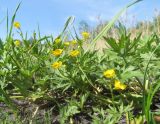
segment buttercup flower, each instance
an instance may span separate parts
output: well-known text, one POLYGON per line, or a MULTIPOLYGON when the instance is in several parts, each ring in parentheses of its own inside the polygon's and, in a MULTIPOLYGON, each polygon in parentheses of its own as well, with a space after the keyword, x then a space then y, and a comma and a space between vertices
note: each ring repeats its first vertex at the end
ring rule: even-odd
POLYGON ((74 57, 78 56, 80 52, 78 50, 74 50, 70 52, 70 56, 74 57))
POLYGON ((88 32, 82 32, 81 34, 84 40, 85 40, 89 39, 90 35, 88 32))
POLYGON ((58 62, 54 62, 51 66, 53 67, 51 68, 57 69, 61 67, 62 66, 62 62, 60 61, 56 61, 58 62))
POLYGON ((60 56, 62 54, 63 50, 61 49, 57 49, 53 51, 52 50, 52 54, 55 56, 60 56))
POLYGON ((115 80, 114 87, 116 90, 125 90, 127 86, 119 81, 120 80, 115 80))
POLYGON ((20 44, 21 44, 19 40, 16 40, 14 43, 16 47, 20 46, 20 44))
POLYGON ((64 42, 65 47, 66 46, 69 46, 71 44, 68 42, 64 42))
POLYGON ((14 27, 19 29, 21 26, 19 22, 14 22, 13 27, 14 25, 14 27))
POLYGON ((71 42, 73 45, 77 44, 77 41, 76 40, 72 40, 71 42))
POLYGON ((106 78, 111 78, 115 77, 116 74, 115 73, 114 69, 108 69, 110 70, 106 70, 103 74, 106 78))
POLYGON ((55 41, 56 45, 57 44, 61 42, 61 38, 56 38, 55 41))

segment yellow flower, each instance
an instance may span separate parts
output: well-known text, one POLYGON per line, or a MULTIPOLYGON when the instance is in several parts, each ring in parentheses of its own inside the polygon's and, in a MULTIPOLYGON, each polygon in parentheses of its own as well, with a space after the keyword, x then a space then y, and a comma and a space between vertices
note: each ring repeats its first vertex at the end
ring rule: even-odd
POLYGON ((65 47, 66 46, 69 46, 71 44, 68 42, 64 42, 65 47))
POLYGON ((61 42, 61 38, 56 38, 55 41, 56 45, 57 44, 61 42))
POLYGON ((74 57, 78 56, 80 52, 78 50, 74 50, 70 52, 70 56, 74 57))
POLYGON ((71 42, 73 45, 77 44, 77 41, 76 40, 72 40, 71 42))
POLYGON ((18 28, 18 30, 21 26, 19 22, 14 22, 14 24, 13 24, 15 28, 18 28))
POLYGON ((20 44, 21 44, 19 40, 16 40, 14 43, 16 47, 20 46, 20 44))
POLYGON ((60 56, 62 54, 63 50, 61 49, 57 49, 53 51, 52 50, 52 54, 55 56, 60 56))
POLYGON ((116 74, 115 73, 114 69, 108 69, 110 70, 106 70, 103 74, 106 78, 111 78, 115 77, 116 74))
POLYGON ((90 35, 88 32, 82 32, 81 34, 84 40, 85 40, 89 39, 90 35))
POLYGON ((120 80, 115 80, 114 87, 116 90, 125 90, 127 86, 119 81, 120 80))
POLYGON ((51 66, 53 67, 51 68, 57 69, 61 67, 62 66, 62 62, 60 61, 56 61, 58 62, 54 62, 51 66))

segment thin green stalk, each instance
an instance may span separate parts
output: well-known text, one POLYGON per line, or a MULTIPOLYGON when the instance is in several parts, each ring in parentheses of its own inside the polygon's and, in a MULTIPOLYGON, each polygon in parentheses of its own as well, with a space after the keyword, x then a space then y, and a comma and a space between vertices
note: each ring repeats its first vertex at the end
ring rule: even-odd
POLYGON ((78 66, 81 71, 86 78, 87 82, 98 92, 97 88, 95 87, 94 86, 90 80, 89 80, 87 76, 83 70, 80 66, 81 65, 78 66))
POLYGON ((135 77, 138 82, 140 86, 143 90, 144 91, 146 89, 143 89, 143 85, 141 81, 137 78, 139 77, 135 77))
POLYGON ((114 101, 114 97, 113 90, 111 84, 109 86, 111 94, 113 106, 116 107, 114 101))
POLYGON ((129 113, 130 112, 126 112, 125 116, 126 114, 126 123, 129 124, 130 124, 129 113))
MULTIPOLYGON (((94 97, 102 102, 102 104, 112 104, 113 105, 112 101, 110 99, 103 97, 105 96, 99 95, 98 96, 92 93, 89 94, 93 97, 94 97)), ((120 103, 118 102, 114 102, 115 105, 118 105, 120 103)))
POLYGON ((44 37, 36 41, 33 45, 28 51, 29 54, 33 48, 40 42, 51 37, 52 36, 44 36, 44 37))
POLYGON ((20 63, 16 60, 15 60, 11 54, 9 54, 11 58, 15 63, 18 68, 21 69, 22 69, 22 67, 20 63))
POLYGON ((124 12, 131 6, 143 0, 137 0, 129 4, 121 10, 118 14, 113 17, 113 18, 102 30, 93 40, 92 45, 91 43, 90 47, 87 47, 89 48, 85 51, 87 51, 91 49, 95 48, 96 42, 105 35, 114 24, 122 14, 124 12))
MULTIPOLYGON (((11 25, 9 33, 9 37, 8 35, 10 41, 11 38, 12 32, 14 22, 16 15, 17 12, 21 4, 21 2, 20 2, 17 7, 15 11, 11 21, 11 25)), ((7 25, 8 25, 8 24, 7 23, 7 25)))
POLYGON ((148 101, 149 98, 148 98, 151 94, 153 92, 146 92, 145 85, 146 87, 146 78, 149 66, 149 65, 154 54, 157 49, 159 48, 160 44, 158 44, 156 48, 155 48, 151 54, 151 56, 149 58, 147 65, 145 69, 143 83, 143 87, 145 90, 143 93, 143 113, 144 113, 146 117, 148 122, 150 122, 151 116, 150 118, 151 114, 150 111, 150 107, 151 101, 150 100, 153 100, 150 98, 151 99, 148 101), (147 100, 146 102, 146 98, 147 96, 147 100))
MULTIPOLYGON (((149 58, 147 65, 145 69, 143 81, 143 89, 145 89, 146 79, 147 73, 149 66, 151 60, 153 56, 155 51, 159 48, 160 44, 158 45, 157 46, 151 54, 151 56, 149 58)), ((143 92, 144 97, 145 97, 145 92, 143 92)), ((144 99, 144 100, 145 100, 146 99, 144 99)))
POLYGON ((125 57, 124 56, 122 57, 126 65, 127 68, 128 63, 125 57))

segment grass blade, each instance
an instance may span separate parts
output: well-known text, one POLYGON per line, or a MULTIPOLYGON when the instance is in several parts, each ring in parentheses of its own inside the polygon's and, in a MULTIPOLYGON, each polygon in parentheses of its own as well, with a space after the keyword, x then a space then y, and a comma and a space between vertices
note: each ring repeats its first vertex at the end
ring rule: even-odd
POLYGON ((74 17, 69 17, 66 22, 63 30, 61 34, 62 35, 64 33, 68 26, 74 22, 74 17))
POLYGON ((119 51, 119 47, 116 42, 115 39, 111 38, 103 37, 105 40, 114 51, 118 53, 119 51))
POLYGON ((131 6, 143 0, 137 0, 131 3, 125 7, 116 15, 114 17, 102 30, 93 40, 92 44, 91 45, 88 49, 88 50, 94 48, 97 40, 98 40, 103 37, 103 35, 107 33, 109 30, 114 24, 122 14, 124 12, 131 6))
MULTIPOLYGON (((11 21, 11 25, 10 30, 8 38, 9 36, 9 40, 11 37, 13 26, 14 21, 16 16, 16 14, 21 4, 21 2, 20 2, 17 7, 15 11, 11 21)), ((7 23, 7 25, 8 25, 8 24, 7 23)))

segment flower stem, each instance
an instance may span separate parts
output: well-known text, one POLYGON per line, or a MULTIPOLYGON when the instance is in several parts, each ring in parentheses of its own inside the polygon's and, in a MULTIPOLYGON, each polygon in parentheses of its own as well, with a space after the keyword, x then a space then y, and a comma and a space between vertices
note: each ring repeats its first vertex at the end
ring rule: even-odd
POLYGON ((109 86, 111 94, 112 99, 112 103, 115 108, 114 97, 113 90, 111 84, 109 86))

